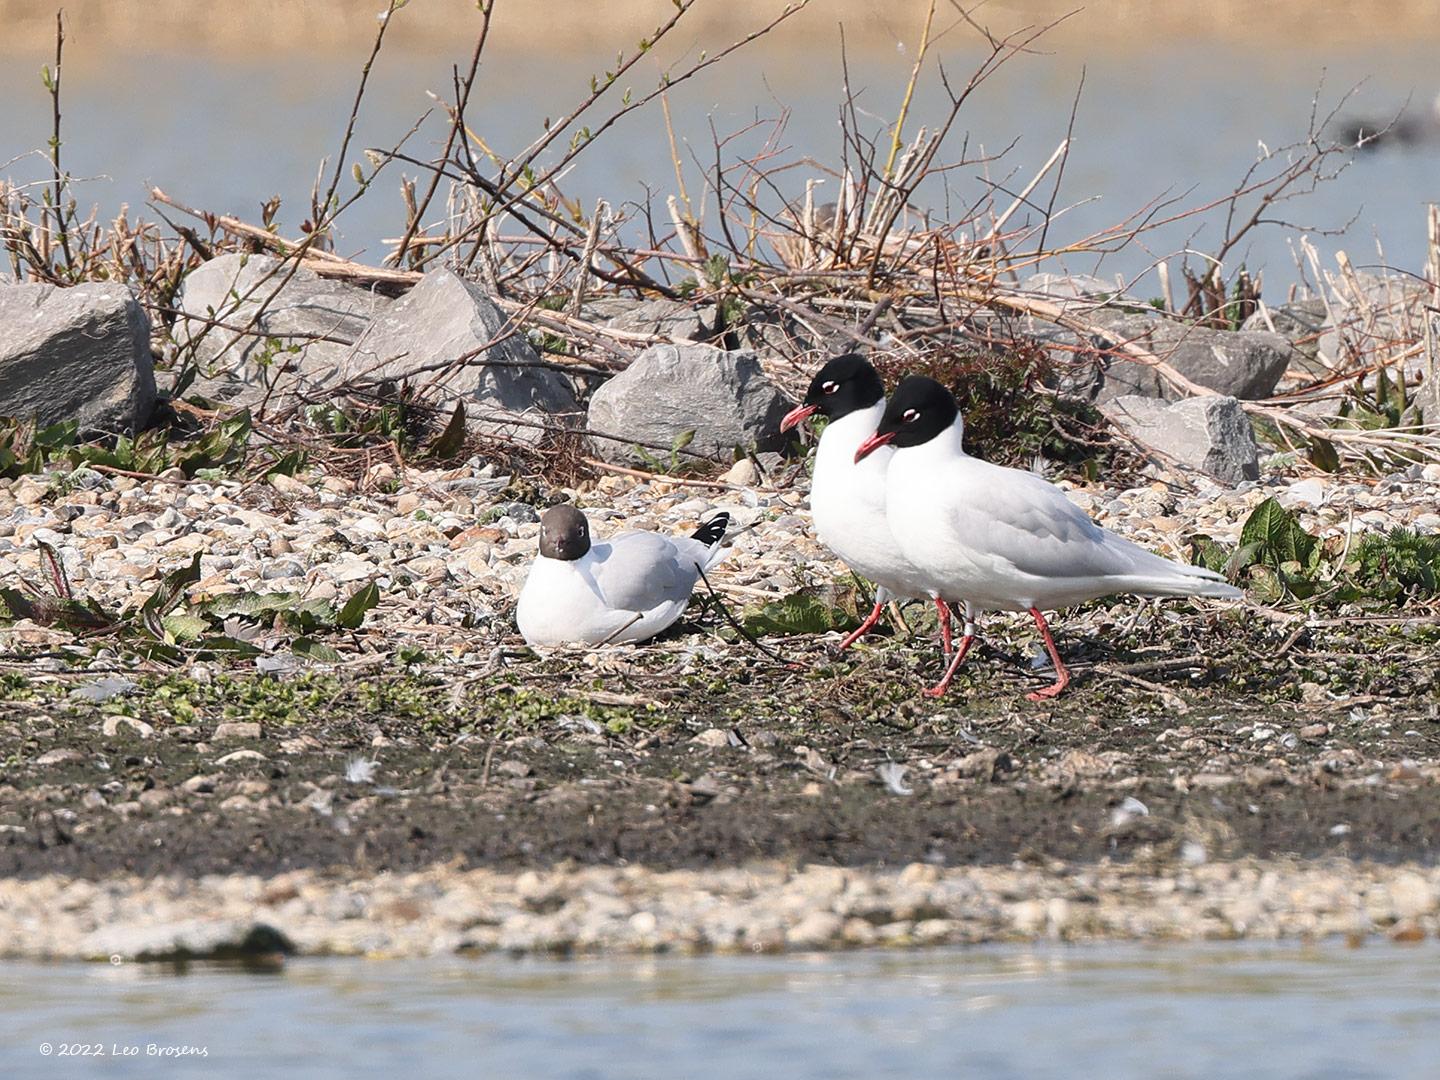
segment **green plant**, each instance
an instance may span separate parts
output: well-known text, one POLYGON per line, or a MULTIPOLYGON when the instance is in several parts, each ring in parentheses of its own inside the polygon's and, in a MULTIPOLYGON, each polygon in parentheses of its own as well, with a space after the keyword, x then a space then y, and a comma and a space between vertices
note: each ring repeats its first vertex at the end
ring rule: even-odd
POLYGON ((1225 574, 1232 582, 1244 579, 1249 587, 1265 600, 1291 599, 1319 603, 1398 603, 1429 600, 1440 594, 1440 538, 1398 527, 1384 533, 1368 533, 1356 544, 1346 544, 1341 537, 1326 541, 1307 532, 1293 514, 1271 497, 1256 507, 1242 527, 1238 545, 1231 547, 1200 536, 1193 543, 1193 561, 1225 574))
POLYGON ((851 630, 860 623, 852 612, 828 604, 812 592, 802 589, 779 600, 747 608, 741 613, 740 622, 746 632, 754 636, 788 636, 817 634, 835 630, 851 630))
POLYGON ((681 472, 683 465, 680 455, 692 442, 696 434, 696 429, 690 429, 679 434, 673 441, 667 460, 662 460, 638 444, 632 444, 633 451, 651 471, 675 476, 681 472))
POLYGON ((357 629, 381 596, 374 582, 361 586, 340 607, 327 600, 306 599, 292 593, 259 594, 244 592, 209 598, 187 598, 189 588, 200 580, 201 555, 197 552, 189 564, 164 576, 148 598, 114 614, 94 600, 77 596, 54 549, 41 541, 39 545, 49 579, 45 589, 23 581, 23 589, 0 588, 0 597, 11 620, 23 619, 89 636, 103 636, 110 647, 168 663, 180 663, 186 656, 255 655, 261 651, 249 641, 263 625, 295 634, 289 646, 295 655, 331 663, 342 658, 333 648, 314 639, 316 633, 357 629))
POLYGON ((38 429, 33 422, 10 419, 0 420, 0 476, 13 478, 59 466, 74 470, 89 466, 99 466, 124 471, 155 475, 176 466, 189 477, 204 469, 232 469, 244 461, 252 428, 248 410, 220 422, 193 440, 172 443, 169 429, 153 428, 132 437, 120 435, 111 442, 80 442, 77 423, 69 421, 38 429))

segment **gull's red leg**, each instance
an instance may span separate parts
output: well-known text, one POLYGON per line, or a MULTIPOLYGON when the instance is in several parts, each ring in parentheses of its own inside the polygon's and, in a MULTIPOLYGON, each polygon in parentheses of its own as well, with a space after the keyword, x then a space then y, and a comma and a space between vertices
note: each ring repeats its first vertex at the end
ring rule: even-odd
POLYGON ((948 661, 952 655, 953 649, 953 644, 951 626, 951 612, 948 604, 937 597, 935 603, 939 612, 941 640, 944 658, 948 661))
POLYGON ((1037 624, 1057 674, 1056 682, 1047 688, 1027 694, 1027 700, 1040 701, 1057 696, 1069 685, 1070 675, 1059 655, 1048 626, 1041 612, 1035 607, 1028 610, 1037 624))
POLYGON ((857 629, 845 638, 836 648, 836 652, 843 651, 874 627, 880 618, 883 609, 883 605, 878 598, 871 612, 857 629))
POLYGON ((924 690, 923 694, 928 697, 940 697, 947 691, 955 674, 975 639, 974 625, 967 620, 964 634, 955 653, 945 671, 941 681, 933 687, 924 690))

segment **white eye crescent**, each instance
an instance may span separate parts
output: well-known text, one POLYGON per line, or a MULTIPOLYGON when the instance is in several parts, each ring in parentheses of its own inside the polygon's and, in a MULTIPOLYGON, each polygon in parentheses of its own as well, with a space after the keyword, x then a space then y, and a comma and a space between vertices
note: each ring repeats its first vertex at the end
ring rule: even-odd
POLYGON ((902 422, 907 424, 915 422, 919 417, 919 412, 912 408, 905 411, 902 415, 902 422))
POLYGON ((834 381, 826 381, 821 388, 823 393, 828 395, 836 393, 839 388, 839 384, 834 381))

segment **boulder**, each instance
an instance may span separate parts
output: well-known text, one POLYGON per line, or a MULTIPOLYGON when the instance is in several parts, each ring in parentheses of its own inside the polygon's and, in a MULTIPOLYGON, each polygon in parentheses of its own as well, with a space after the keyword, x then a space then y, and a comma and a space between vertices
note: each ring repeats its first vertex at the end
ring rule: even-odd
POLYGON ((1440 364, 1429 364, 1423 375, 1423 381, 1415 394, 1415 406, 1420 415, 1421 422, 1434 433, 1440 434, 1440 364))
POLYGON ((1310 299, 1291 302, 1251 314, 1239 328, 1244 331, 1273 331, 1280 334, 1302 351, 1313 356, 1316 350, 1319 336, 1325 326, 1328 316, 1324 300, 1310 299))
POLYGON ((1286 370, 1301 373, 1298 378, 1306 382, 1327 376, 1331 371, 1318 355, 1321 336, 1327 324, 1328 315, 1324 300, 1312 299, 1287 303, 1271 309, 1254 312, 1241 326, 1242 332, 1274 330, 1291 343, 1292 350, 1286 370))
MULTIPOLYGON (((1326 320, 1319 342, 1320 354, 1341 368, 1361 366, 1398 351, 1397 346, 1420 341, 1424 333, 1425 306, 1431 290, 1417 278, 1357 273, 1351 276, 1336 278, 1331 305, 1332 318, 1326 320)), ((1417 355, 1406 364, 1406 373, 1412 375, 1422 367, 1423 359, 1417 355)))
POLYGON ((1021 286, 1021 291, 1030 294, 1037 294, 1045 299, 1058 302, 1084 300, 1094 303, 1110 300, 1121 300, 1136 303, 1140 302, 1124 292, 1122 285, 1114 281, 1109 282, 1091 275, 1038 272, 1027 277, 1021 286))
MULTIPOLYGON (((1109 334, 1147 349, 1192 381, 1225 396, 1254 401, 1271 395, 1286 369, 1294 348, 1282 335, 1265 331, 1224 331, 1182 323, 1151 313, 1099 308, 1085 316, 1109 334)), ((1182 395, 1145 365, 1126 359, 1098 335, 1087 342, 1064 330, 1045 335, 1048 341, 1068 347, 1060 362, 1072 369, 1061 382, 1062 391, 1100 404, 1128 394, 1177 400, 1182 395), (1093 366, 1075 362, 1089 354, 1098 360, 1093 366)))
POLYGON ((279 259, 262 255, 226 254, 201 265, 185 277, 177 305, 184 315, 176 321, 175 338, 183 346, 192 343, 202 370, 192 389, 210 397, 237 405, 255 405, 274 391, 284 394, 317 391, 333 380, 344 358, 374 317, 393 301, 369 290, 324 278, 310 270, 282 267, 279 259), (255 319, 256 335, 238 333, 255 319), (233 329, 209 325, 215 320, 233 329))
POLYGON ((573 384, 563 373, 541 366, 541 359, 522 331, 510 326, 509 318, 479 286, 444 268, 430 272, 405 296, 382 312, 342 361, 339 378, 404 381, 418 389, 428 389, 450 410, 457 401, 464 402, 472 429, 534 443, 544 435, 543 428, 514 423, 518 420, 573 426, 580 413, 573 384))
POLYGON ((1234 397, 1222 396, 1194 397, 1176 402, 1128 394, 1102 405, 1102 411, 1111 422, 1143 444, 1186 466, 1203 472, 1219 481, 1233 486, 1259 477, 1259 452, 1250 420, 1234 397))
POLYGON ((77 420, 81 433, 106 434, 137 431, 148 422, 156 398, 149 320, 130 288, 117 284, 89 283, 66 288, 29 283, 0 286, 0 415, 35 421, 44 426, 67 420, 77 420))
POLYGON ((619 463, 644 463, 646 458, 634 445, 644 442, 660 448, 659 457, 687 432, 695 432, 688 450, 706 457, 729 461, 736 450, 772 451, 781 449, 787 441, 778 426, 791 404, 765 376, 754 353, 747 351, 730 352, 708 345, 653 345, 594 393, 589 404, 588 425, 591 431, 614 438, 593 438, 594 450, 608 461, 619 463))
POLYGON ((667 337, 673 340, 701 341, 710 337, 716 316, 716 306, 708 305, 698 310, 682 302, 665 299, 638 300, 625 297, 599 297, 584 306, 582 311, 587 318, 602 323, 607 329, 667 337))

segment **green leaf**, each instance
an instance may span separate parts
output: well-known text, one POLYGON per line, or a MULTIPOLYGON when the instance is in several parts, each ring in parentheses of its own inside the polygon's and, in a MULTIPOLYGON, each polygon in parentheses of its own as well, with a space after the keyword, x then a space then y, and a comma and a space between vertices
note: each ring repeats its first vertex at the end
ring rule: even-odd
POLYGON ((11 588, 0 588, 0 601, 3 601, 12 620, 34 619, 35 605, 18 590, 11 588))
MULTIPOLYGON (((264 476, 280 475, 295 476, 304 468, 308 456, 304 450, 292 450, 277 458, 264 470, 264 476)), ((211 470, 197 470, 197 474, 211 470)))
POLYGON ((340 610, 334 622, 342 629, 358 629, 363 622, 365 614, 379 603, 380 594, 378 586, 372 581, 359 589, 351 596, 340 610))
POLYGON ((78 422, 74 421, 64 421, 51 425, 36 432, 32 440, 35 446, 49 450, 63 449, 75 445, 77 440, 78 422))
POLYGON ((237 592, 217 596, 198 606, 197 610, 220 619, 236 616, 258 618, 264 615, 292 609, 301 601, 297 593, 277 593, 259 594, 248 592, 237 592))
POLYGON ((198 640, 211 628, 211 623, 202 617, 184 612, 173 612, 162 619, 161 624, 168 639, 177 643, 186 643, 198 640))
POLYGON ((1239 545, 1222 566, 1218 568, 1231 582, 1235 581, 1246 570, 1257 563, 1261 544, 1253 543, 1239 545))
POLYGON ((1240 545, 1257 544, 1257 560, 1275 569, 1288 560, 1310 566, 1319 540, 1302 529, 1293 514, 1283 508, 1272 496, 1257 506, 1243 526, 1240 538, 1240 545))
POLYGON ((756 636, 787 636, 823 633, 833 629, 848 629, 858 625, 850 614, 839 608, 831 607, 813 594, 802 590, 777 601, 770 601, 763 605, 746 609, 740 620, 746 631, 756 636))
POLYGON ((671 449, 672 454, 677 453, 690 445, 693 441, 696 435, 696 429, 691 429, 681 433, 674 439, 671 449))
POLYGON ((1337 450, 1332 442, 1318 437, 1310 439, 1309 458, 1312 464, 1325 472, 1334 473, 1340 471, 1341 463, 1337 450))
POLYGON ((321 663, 336 663, 344 661, 342 655, 331 647, 308 637, 296 638, 291 647, 292 653, 298 657, 321 663))
POLYGON ((170 611, 182 600, 186 588, 201 578, 201 554, 196 552, 189 565, 165 575, 160 584, 140 608, 142 616, 163 616, 170 611))
POLYGON ((455 409, 443 432, 433 441, 423 454, 426 458, 445 460, 456 457, 463 449, 467 433, 466 416, 463 401, 457 401, 455 409))
POLYGON ((241 656, 251 656, 260 655, 262 650, 250 643, 225 635, 216 635, 206 637, 196 643, 196 647, 205 654, 216 653, 233 654, 241 656))
POLYGON ((1229 547, 1206 536, 1196 536, 1191 538, 1191 564, 1202 566, 1213 571, 1223 572, 1233 553, 1229 547))

